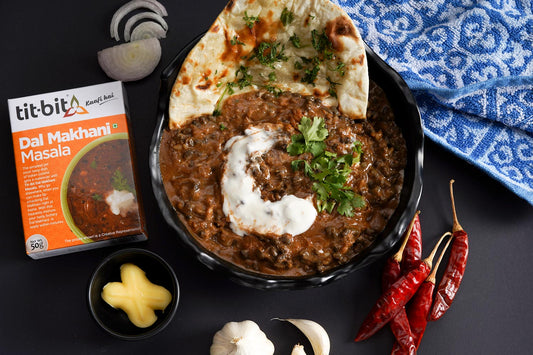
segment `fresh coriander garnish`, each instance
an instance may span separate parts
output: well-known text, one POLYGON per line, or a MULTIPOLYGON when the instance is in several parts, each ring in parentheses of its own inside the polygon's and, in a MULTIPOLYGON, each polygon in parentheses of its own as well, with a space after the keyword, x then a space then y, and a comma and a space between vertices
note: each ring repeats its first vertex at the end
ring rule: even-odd
POLYGON ((280 18, 281 21, 284 26, 286 26, 294 21, 294 14, 285 7, 282 12, 280 18))
POLYGON ((261 42, 258 47, 256 47, 253 54, 249 59, 257 58, 260 63, 267 66, 273 68, 273 63, 281 61, 287 61, 288 57, 284 53, 285 47, 278 42, 261 42))
MULTIPOLYGON (((220 106, 223 99, 226 95, 232 95, 235 93, 235 89, 236 85, 239 89, 242 89, 253 84, 253 77, 248 71, 248 67, 240 65, 235 74, 235 80, 232 82, 227 82, 223 92, 220 97, 217 101, 212 116, 220 116, 221 112, 220 106)), ((217 87, 221 87, 223 84, 219 81, 216 85, 217 87)))
POLYGON ((252 75, 248 73, 248 67, 246 67, 242 65, 240 65, 235 74, 236 78, 236 83, 241 90, 245 87, 252 85, 253 76, 252 75))
POLYGON ((272 73, 269 73, 268 77, 269 81, 273 82, 274 81, 276 80, 276 73, 274 72, 270 72, 272 73))
POLYGON ((250 29, 254 27, 255 23, 260 21, 260 20, 258 16, 248 16, 247 11, 245 11, 245 15, 243 18, 246 24, 246 26, 250 28, 250 29))
POLYGON ((315 56, 315 57, 310 58, 304 57, 300 57, 300 59, 301 59, 303 63, 308 64, 313 63, 311 62, 318 60, 319 62, 319 58, 315 56))
POLYGON ((114 172, 112 176, 112 186, 114 190, 121 191, 128 191, 134 193, 136 193, 135 192, 131 186, 129 185, 128 181, 124 176, 120 168, 117 168, 114 172))
POLYGON ((316 80, 318 73, 320 70, 320 69, 319 65, 316 65, 310 69, 306 69, 304 72, 304 75, 300 82, 302 82, 310 84, 315 85, 314 82, 316 80))
POLYGON ((325 32, 325 31, 320 32, 315 29, 311 30, 311 40, 313 48, 326 59, 332 59, 334 54, 333 54, 331 42, 325 32))
POLYGON ((355 208, 364 207, 366 203, 363 197, 355 193, 345 184, 352 170, 352 165, 360 160, 361 146, 360 142, 354 143, 354 151, 356 155, 350 154, 339 156, 335 153, 326 150, 326 145, 324 141, 328 135, 327 129, 323 118, 315 117, 312 122, 310 118, 303 116, 298 127, 300 133, 292 136, 291 141, 287 148, 287 152, 293 156, 308 152, 313 155, 313 159, 309 162, 305 160, 295 160, 290 164, 295 171, 303 164, 304 173, 313 180, 313 190, 317 195, 317 207, 319 212, 326 211, 331 214, 336 205, 338 214, 348 216, 353 216, 355 208))
POLYGON ((103 199, 102 195, 96 193, 92 195, 93 200, 98 201, 102 201, 103 199))
POLYGON ((301 42, 300 37, 299 37, 295 34, 288 39, 292 42, 292 43, 295 48, 301 48, 301 42))
POLYGON ((320 63, 321 63, 320 59, 316 56, 310 59, 302 57, 302 59, 306 64, 310 64, 311 66, 310 68, 306 68, 304 72, 304 76, 302 77, 301 82, 302 82, 314 85, 314 83, 317 77, 320 70, 320 63))
POLYGON ((245 43, 239 40, 238 39, 237 35, 234 35, 232 39, 230 41, 231 45, 245 45, 245 43))
POLYGON ((339 83, 335 82, 329 77, 326 78, 330 85, 329 90, 328 88, 328 93, 333 97, 337 98, 337 94, 336 87, 338 85, 342 85, 339 83))
POLYGON ((337 72, 341 77, 345 75, 345 63, 341 62, 337 62, 337 64, 334 68, 330 68, 330 70, 337 72))
MULTIPOLYGON (((320 71, 322 63, 325 61, 331 61, 336 59, 333 49, 333 46, 326 33, 325 30, 320 31, 315 29, 311 30, 311 44, 317 53, 313 58, 299 57, 303 62, 295 61, 294 68, 299 70, 303 70, 303 74, 301 78, 301 82, 314 85, 320 71)), ((328 70, 337 72, 340 76, 344 76, 345 72, 344 71, 345 64, 339 61, 335 65, 337 66, 327 65, 328 70)), ((334 82, 329 78, 326 79, 330 82, 329 94, 333 97, 337 97, 336 87, 339 83, 334 82)), ((301 44, 299 38, 289 37, 295 47, 300 48, 301 44)))
MULTIPOLYGON (((226 95, 232 95, 234 92, 234 86, 237 85, 235 82, 229 82, 225 84, 227 85, 226 86, 220 97, 217 101, 212 115, 214 116, 218 116, 222 113, 221 112, 220 106, 223 99, 226 95)), ((218 83, 217 86, 219 86, 218 83)))
POLYGON ((221 131, 225 130, 227 128, 224 123, 220 123, 220 125, 219 126, 221 131))
POLYGON ((362 143, 359 141, 355 141, 353 145, 354 157, 354 163, 356 163, 360 162, 361 157, 362 153, 362 143))
POLYGON ((312 122, 307 116, 302 117, 298 127, 301 133, 293 135, 291 138, 291 144, 288 145, 287 150, 288 153, 293 156, 309 152, 316 156, 318 156, 325 151, 326 146, 324 141, 328 135, 328 131, 325 126, 324 118, 315 117, 312 122))
POLYGON ((225 93, 227 93, 229 95, 233 95, 235 91, 234 90, 234 86, 237 84, 234 82, 229 82, 226 84, 225 93))
POLYGON ((271 93, 276 97, 277 97, 282 94, 283 90, 275 86, 271 85, 267 85, 263 87, 266 88, 264 89, 271 93))

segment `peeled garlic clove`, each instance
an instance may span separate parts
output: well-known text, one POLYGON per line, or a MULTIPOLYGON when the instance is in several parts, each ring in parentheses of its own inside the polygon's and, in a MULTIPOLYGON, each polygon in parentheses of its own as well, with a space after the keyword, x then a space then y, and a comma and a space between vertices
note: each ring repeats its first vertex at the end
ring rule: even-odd
POLYGON ((306 355, 305 351, 304 350, 304 346, 299 344, 296 344, 293 348, 291 355, 306 355))
POLYGON ((309 340, 311 344, 313 349, 314 355, 329 355, 330 349, 330 342, 329 337, 327 333, 323 327, 319 324, 313 321, 304 319, 277 319, 283 321, 287 321, 291 323, 304 333, 309 340))

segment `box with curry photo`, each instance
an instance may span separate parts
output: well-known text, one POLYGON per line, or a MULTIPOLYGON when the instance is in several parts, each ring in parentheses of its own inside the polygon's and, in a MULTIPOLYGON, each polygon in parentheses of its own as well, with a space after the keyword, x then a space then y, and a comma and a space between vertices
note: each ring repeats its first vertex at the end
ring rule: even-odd
POLYGON ((104 84, 8 100, 9 107, 26 250, 29 256, 34 259, 122 242, 145 240, 146 236, 143 210, 136 178, 132 140, 130 134, 124 90, 120 81, 104 84))

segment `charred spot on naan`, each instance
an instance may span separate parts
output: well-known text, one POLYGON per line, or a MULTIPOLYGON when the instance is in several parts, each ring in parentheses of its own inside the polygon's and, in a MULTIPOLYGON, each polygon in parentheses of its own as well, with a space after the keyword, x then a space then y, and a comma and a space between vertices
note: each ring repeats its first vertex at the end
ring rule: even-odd
POLYGON ((238 61, 244 56, 248 53, 247 47, 245 43, 241 38, 245 38, 245 36, 236 34, 232 35, 229 31, 225 29, 224 31, 225 43, 223 52, 218 59, 224 62, 229 62, 238 61))
POLYGON ((352 58, 352 60, 351 61, 353 65, 363 65, 365 62, 365 56, 364 54, 360 54, 359 56, 352 58))
POLYGON ((229 0, 224 10, 224 11, 229 12, 231 12, 233 8, 235 3, 234 0, 229 0))
POLYGON ((201 90, 205 90, 209 89, 212 84, 212 82, 213 81, 209 80, 207 81, 203 84, 196 85, 196 89, 201 90))
POLYGON ((343 16, 340 16, 326 23, 326 33, 328 37, 331 42, 333 49, 339 52, 344 49, 343 41, 339 39, 343 37, 352 37, 355 41, 359 39, 356 33, 355 28, 350 19, 343 16))
POLYGON ((267 40, 268 41, 277 41, 277 36, 278 32, 284 28, 280 21, 273 18, 273 12, 270 10, 265 17, 261 17, 260 21, 255 24, 251 30, 255 33, 256 43, 267 40))

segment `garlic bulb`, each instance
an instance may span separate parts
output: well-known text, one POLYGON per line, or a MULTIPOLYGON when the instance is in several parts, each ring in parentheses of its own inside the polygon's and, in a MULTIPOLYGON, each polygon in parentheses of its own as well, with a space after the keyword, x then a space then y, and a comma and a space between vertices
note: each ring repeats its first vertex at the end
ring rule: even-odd
POLYGON ((227 323, 214 335, 212 344, 210 350, 211 355, 274 355, 274 345, 266 336, 255 322, 248 320, 240 322, 231 322, 227 323))
POLYGON ((291 355, 306 355, 305 351, 304 350, 304 346, 299 344, 296 344, 293 348, 291 355))
POLYGON ((311 344, 313 349, 314 355, 329 355, 330 349, 330 341, 327 333, 323 327, 319 324, 313 321, 304 319, 277 319, 283 321, 287 321, 291 323, 297 327, 309 340, 311 344))

